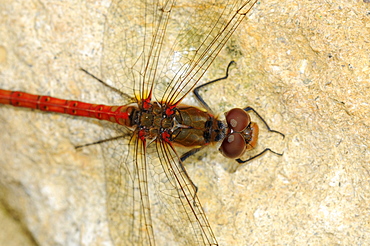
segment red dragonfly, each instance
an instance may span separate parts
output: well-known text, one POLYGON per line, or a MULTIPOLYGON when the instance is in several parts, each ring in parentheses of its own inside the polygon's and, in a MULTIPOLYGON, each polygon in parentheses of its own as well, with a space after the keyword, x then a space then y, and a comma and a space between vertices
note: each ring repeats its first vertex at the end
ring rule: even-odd
MULTIPOLYGON (((264 120, 250 107, 243 109, 233 109, 226 113, 226 122, 215 117, 207 104, 200 96, 198 92, 202 86, 195 87, 232 34, 257 1, 230 1, 218 6, 205 6, 202 12, 192 14, 189 6, 179 6, 173 1, 168 1, 144 1, 141 11, 136 12, 140 25, 129 27, 124 25, 123 21, 124 16, 132 16, 131 9, 124 7, 121 1, 112 1, 107 19, 104 44, 105 58, 102 73, 106 77, 104 81, 114 81, 118 85, 124 80, 132 81, 133 95, 129 104, 114 106, 101 105, 30 94, 18 91, 0 90, 0 103, 4 104, 78 116, 94 118, 111 122, 117 125, 121 134, 116 137, 96 142, 93 144, 116 141, 118 147, 108 151, 115 155, 121 154, 122 158, 106 163, 107 201, 108 220, 111 237, 116 245, 164 245, 168 243, 161 238, 156 228, 158 213, 167 217, 165 228, 174 237, 170 239, 179 245, 219 245, 197 197, 197 188, 185 170, 183 162, 186 158, 214 142, 221 142, 220 149, 222 154, 241 163, 248 161, 268 151, 274 152, 268 149, 253 157, 246 160, 241 159, 244 152, 256 146, 258 137, 258 126, 251 119, 247 111, 253 111, 264 123, 269 131, 276 132, 270 129, 264 120), (192 90, 204 108, 199 108, 180 104, 192 90), (177 23, 176 16, 180 8, 190 15, 186 23, 177 23), (175 40, 170 39, 175 35, 167 30, 170 25, 177 25, 181 28, 175 40), (190 149, 180 156, 176 150, 178 145, 190 149), (122 227, 122 223, 130 224, 130 227, 122 227)), ((121 91, 119 86, 111 86, 95 77, 101 82, 126 98, 126 94, 121 91)))

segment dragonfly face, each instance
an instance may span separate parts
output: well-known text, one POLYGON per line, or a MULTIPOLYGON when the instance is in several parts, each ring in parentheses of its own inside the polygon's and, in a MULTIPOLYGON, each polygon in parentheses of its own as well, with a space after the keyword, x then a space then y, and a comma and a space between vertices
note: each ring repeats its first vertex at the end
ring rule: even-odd
POLYGON ((226 157, 234 159, 240 158, 244 153, 247 150, 255 148, 258 138, 259 129, 257 124, 251 121, 249 114, 244 110, 239 108, 235 108, 225 113, 225 115, 228 128, 227 134, 218 150, 226 157))

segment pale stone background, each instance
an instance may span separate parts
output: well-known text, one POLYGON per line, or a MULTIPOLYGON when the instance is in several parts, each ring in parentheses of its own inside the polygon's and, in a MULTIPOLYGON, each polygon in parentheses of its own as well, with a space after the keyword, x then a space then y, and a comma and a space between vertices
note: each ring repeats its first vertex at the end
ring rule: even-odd
MULTIPOLYGON (((229 80, 216 85, 203 94, 214 101, 211 106, 220 114, 234 106, 254 106, 272 127, 286 134, 285 141, 273 134, 266 134, 262 126, 260 144, 284 153, 283 157, 268 154, 231 173, 233 161, 225 159, 211 148, 188 160, 187 170, 199 188, 199 196, 220 245, 337 245, 364 245, 369 242, 370 200, 369 146, 370 138, 370 4, 363 1, 259 1, 249 19, 245 20, 205 76, 204 81, 222 76, 226 64, 233 58, 237 63, 229 80)), ((101 128, 101 123, 70 117, 0 106, 0 197, 3 207, 1 215, 0 245, 110 245, 105 214, 104 161, 99 145, 76 152, 74 145, 94 141, 101 128)), ((101 56, 104 20, 110 1, 10 1, 2 0, 0 4, 0 87, 6 89, 16 89, 91 102, 106 103, 110 99, 94 86, 96 82, 78 70, 82 66, 98 76, 101 56)))

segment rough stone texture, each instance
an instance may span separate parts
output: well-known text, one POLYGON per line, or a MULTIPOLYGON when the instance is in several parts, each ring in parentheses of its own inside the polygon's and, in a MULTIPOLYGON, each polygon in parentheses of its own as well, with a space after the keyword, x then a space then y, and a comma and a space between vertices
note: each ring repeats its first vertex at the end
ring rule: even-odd
MULTIPOLYGON (((370 4, 365 1, 272 1, 259 1, 249 19, 245 20, 206 74, 204 81, 222 76, 227 63, 233 58, 237 63, 228 80, 214 86, 203 93, 211 102, 214 111, 221 114, 232 107, 253 106, 273 128, 286 134, 285 139, 270 133, 261 125, 260 145, 285 153, 281 158, 270 153, 237 169, 233 161, 224 158, 211 148, 188 160, 187 170, 199 188, 199 196, 220 245, 302 245, 365 244, 369 241, 370 119, 369 97, 370 91, 370 4)), ((74 145, 96 141, 102 126, 99 122, 4 106, 0 106, 0 199, 11 216, 18 218, 27 233, 14 231, 15 235, 30 237, 39 245, 110 245, 105 213, 104 160, 99 145, 76 152, 74 145)), ((24 91, 92 102, 107 103, 111 97, 99 91, 95 81, 79 71, 80 67, 86 68, 93 73, 99 75, 105 15, 110 1, 26 1, 3 1, 0 5, 0 88, 24 91)))

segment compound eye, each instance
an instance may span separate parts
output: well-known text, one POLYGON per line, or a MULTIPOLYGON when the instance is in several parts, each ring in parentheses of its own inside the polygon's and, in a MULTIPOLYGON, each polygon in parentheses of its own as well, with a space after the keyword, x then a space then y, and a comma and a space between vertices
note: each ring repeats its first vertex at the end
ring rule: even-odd
POLYGON ((245 152, 246 148, 246 144, 244 139, 242 135, 238 133, 233 133, 229 135, 223 140, 223 141, 219 149, 220 152, 226 157, 230 158, 235 159, 239 157, 245 152))
POLYGON ((249 114, 242 109, 238 108, 235 108, 231 110, 226 114, 226 120, 229 127, 230 128, 234 131, 239 132, 243 131, 250 123, 251 121, 249 114))

